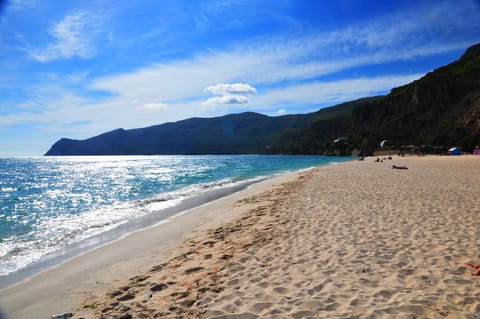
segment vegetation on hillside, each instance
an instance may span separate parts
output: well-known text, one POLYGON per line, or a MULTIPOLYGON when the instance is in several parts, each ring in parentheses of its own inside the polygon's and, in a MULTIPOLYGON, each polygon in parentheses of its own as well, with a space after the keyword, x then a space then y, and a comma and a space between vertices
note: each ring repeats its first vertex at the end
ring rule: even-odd
POLYGON ((480 43, 468 49, 459 60, 440 68, 409 84, 392 90, 388 95, 361 99, 322 109, 314 113, 273 117, 250 112, 214 118, 194 118, 177 122, 130 130, 119 129, 84 140, 61 139, 53 145, 46 155, 122 155, 145 154, 243 154, 247 153, 266 154, 328 154, 349 155, 356 150, 365 155, 370 154, 382 140, 389 140, 391 145, 399 147, 403 145, 424 145, 424 149, 445 150, 449 147, 458 146, 469 152, 480 144, 480 43))

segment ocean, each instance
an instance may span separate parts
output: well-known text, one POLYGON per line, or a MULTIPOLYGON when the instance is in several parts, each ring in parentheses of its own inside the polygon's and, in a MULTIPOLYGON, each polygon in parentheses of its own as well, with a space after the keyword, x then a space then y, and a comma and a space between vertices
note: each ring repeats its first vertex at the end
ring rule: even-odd
POLYGON ((154 156, 42 157, 0 158, 0 281, 26 270, 38 269, 38 265, 47 265, 87 250, 139 228, 146 227, 173 217, 181 211, 238 190, 254 182, 284 172, 351 160, 347 157, 259 155, 233 155, 229 156, 154 156))

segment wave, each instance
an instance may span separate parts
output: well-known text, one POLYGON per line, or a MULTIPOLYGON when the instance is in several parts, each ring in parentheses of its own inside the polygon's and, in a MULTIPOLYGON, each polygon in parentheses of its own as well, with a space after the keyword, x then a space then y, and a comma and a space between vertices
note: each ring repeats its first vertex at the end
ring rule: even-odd
POLYGON ((96 238, 111 232, 134 231, 133 227, 143 228, 170 218, 189 202, 193 205, 203 204, 197 200, 188 200, 216 190, 226 195, 223 189, 263 179, 286 171, 303 169, 347 159, 314 157, 244 155, 246 156, 192 156, 106 157, 24 158, 0 159, 0 276, 6 276, 31 265, 52 259, 75 246, 98 245, 96 238))
MULTIPOLYGON (((43 258, 47 258, 70 245, 89 239, 107 231, 111 231, 128 222, 150 215, 156 215, 158 221, 162 220, 162 211, 178 205, 186 199, 194 197, 211 190, 232 186, 239 183, 245 183, 245 180, 224 179, 220 181, 187 186, 179 190, 159 194, 151 198, 126 202, 119 202, 76 214, 62 214, 42 219, 36 225, 34 230, 23 236, 13 236, 3 239, 0 243, 0 276, 4 276, 17 271, 43 258)), ((250 181, 258 180, 255 178, 250 181)))

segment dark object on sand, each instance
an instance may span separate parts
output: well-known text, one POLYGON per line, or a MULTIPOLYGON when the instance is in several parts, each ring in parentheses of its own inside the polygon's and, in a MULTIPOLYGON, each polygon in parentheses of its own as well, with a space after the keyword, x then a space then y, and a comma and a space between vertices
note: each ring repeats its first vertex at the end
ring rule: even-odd
POLYGON ((409 169, 405 166, 400 166, 392 165, 392 169, 409 169))
POLYGON ((69 312, 65 312, 63 313, 55 314, 51 316, 51 319, 67 319, 73 317, 73 314, 69 312))

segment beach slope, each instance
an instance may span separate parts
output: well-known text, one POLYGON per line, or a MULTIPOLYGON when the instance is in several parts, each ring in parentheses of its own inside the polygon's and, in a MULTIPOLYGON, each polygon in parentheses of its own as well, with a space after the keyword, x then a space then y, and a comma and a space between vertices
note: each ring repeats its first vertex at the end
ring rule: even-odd
MULTIPOLYGON (((118 263, 115 258, 121 249, 111 245, 104 247, 112 254, 101 263, 107 271, 96 270, 82 288, 75 300, 83 300, 70 309, 77 318, 362 318, 477 318, 480 311, 480 277, 471 274, 477 272, 466 263, 480 263, 479 215, 480 211, 480 157, 462 156, 458 157, 398 157, 378 163, 372 159, 338 164, 301 172, 279 182, 267 185, 257 184, 246 192, 203 206, 209 212, 228 211, 230 217, 221 221, 213 214, 204 216, 200 227, 191 226, 193 231, 178 237, 168 251, 160 251, 153 246, 144 243, 133 250, 142 249, 145 256, 139 259, 128 256, 118 263), (391 169, 405 165, 408 169, 391 169), (114 275, 116 268, 125 269, 114 275)), ((4 306, 11 309, 12 318, 26 318, 34 312, 22 310, 22 300, 15 309, 5 302, 4 306)), ((153 228, 133 235, 149 234, 143 240, 156 241, 161 232, 153 228)), ((66 271, 67 263, 57 268, 56 272, 46 273, 45 283, 66 271)), ((6 295, 5 290, 0 293, 0 301, 16 302, 20 295, 6 295)), ((48 299, 40 295, 36 298, 45 302, 57 302, 56 309, 62 310, 62 298, 48 299)), ((136 239, 132 236, 117 242, 127 246, 136 239)), ((69 286, 58 284, 57 288, 68 296, 69 286)), ((27 288, 28 281, 10 289, 27 288)), ((185 223, 188 218, 171 223, 185 223)), ((37 310, 43 303, 34 302, 37 310)))

